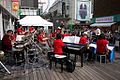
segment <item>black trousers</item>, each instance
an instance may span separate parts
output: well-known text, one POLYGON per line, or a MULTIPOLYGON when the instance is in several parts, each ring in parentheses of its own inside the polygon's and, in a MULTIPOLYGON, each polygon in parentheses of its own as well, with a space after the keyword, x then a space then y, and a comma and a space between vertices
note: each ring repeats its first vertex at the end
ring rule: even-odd
POLYGON ((93 58, 93 54, 91 49, 87 49, 86 46, 83 51, 84 55, 84 57, 88 59, 88 60, 92 60, 93 58))

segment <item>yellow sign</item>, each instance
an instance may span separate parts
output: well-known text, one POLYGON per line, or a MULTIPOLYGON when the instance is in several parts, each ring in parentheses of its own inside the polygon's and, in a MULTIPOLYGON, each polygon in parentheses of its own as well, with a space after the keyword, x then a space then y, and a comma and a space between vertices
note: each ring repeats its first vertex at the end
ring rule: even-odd
POLYGON ((12 11, 14 11, 15 12, 19 10, 19 2, 12 2, 12 11))

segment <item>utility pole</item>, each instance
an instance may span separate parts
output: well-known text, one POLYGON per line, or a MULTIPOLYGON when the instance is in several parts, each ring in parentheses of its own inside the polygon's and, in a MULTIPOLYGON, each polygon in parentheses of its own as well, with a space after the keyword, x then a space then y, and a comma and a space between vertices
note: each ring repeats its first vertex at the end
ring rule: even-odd
POLYGON ((66 4, 64 0, 62 0, 62 15, 64 19, 65 17, 66 11, 65 6, 66 4))

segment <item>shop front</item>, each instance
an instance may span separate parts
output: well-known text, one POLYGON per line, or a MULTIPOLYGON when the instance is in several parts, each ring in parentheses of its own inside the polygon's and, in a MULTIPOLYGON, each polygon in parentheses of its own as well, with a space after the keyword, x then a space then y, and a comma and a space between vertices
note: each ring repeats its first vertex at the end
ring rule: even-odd
POLYGON ((7 30, 14 30, 12 31, 16 30, 14 28, 14 24, 12 23, 16 20, 14 19, 17 19, 17 15, 16 17, 17 14, 12 14, 14 13, 10 12, 10 10, 5 7, 2 3, 1 1, 0 6, 0 39, 1 41, 4 34, 5 34, 7 30))
POLYGON ((120 14, 118 14, 116 15, 109 16, 103 17, 93 18, 92 20, 92 24, 89 26, 94 27, 98 27, 104 30, 107 30, 105 29, 109 30, 108 29, 111 30, 111 32, 117 32, 115 31, 119 32, 120 30, 120 14))

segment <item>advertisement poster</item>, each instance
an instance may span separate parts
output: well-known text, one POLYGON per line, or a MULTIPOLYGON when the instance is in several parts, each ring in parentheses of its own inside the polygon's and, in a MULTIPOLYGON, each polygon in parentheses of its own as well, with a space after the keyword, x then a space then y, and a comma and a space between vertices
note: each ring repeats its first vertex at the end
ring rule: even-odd
POLYGON ((91 2, 89 1, 82 1, 78 0, 77 5, 77 20, 83 21, 87 21, 90 20, 91 10, 91 2))

